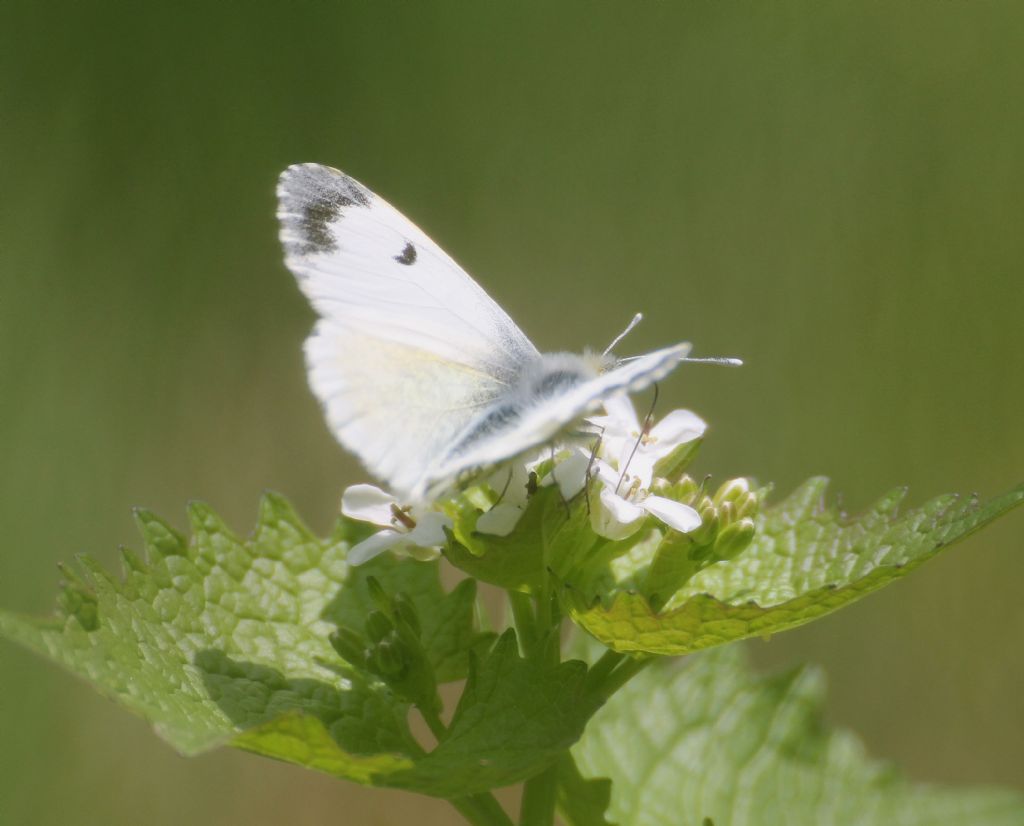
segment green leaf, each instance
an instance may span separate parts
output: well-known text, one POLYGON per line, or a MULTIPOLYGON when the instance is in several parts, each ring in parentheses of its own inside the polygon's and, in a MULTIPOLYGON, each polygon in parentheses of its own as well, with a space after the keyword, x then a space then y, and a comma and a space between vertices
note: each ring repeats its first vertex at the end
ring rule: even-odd
POLYGON ((579 738, 587 721, 600 706, 600 699, 585 691, 586 665, 577 659, 551 665, 519 657, 515 633, 510 629, 501 636, 491 652, 473 667, 445 740, 417 765, 417 783, 449 792, 447 796, 503 785, 532 776, 551 763, 579 738))
MULTIPOLYGON (((676 569, 687 571, 680 587, 667 599, 655 592, 660 584, 645 575, 655 563, 671 569, 653 543, 647 553, 615 558, 611 564, 593 556, 591 564, 563 577, 563 598, 572 619, 604 644, 618 651, 679 655, 747 637, 774 633, 809 622, 902 577, 935 554, 1024 502, 1024 484, 982 506, 974 497, 942 496, 902 514, 897 511, 906 491, 897 490, 880 499, 865 515, 851 519, 823 503, 828 480, 817 478, 808 481, 781 503, 762 512, 755 520, 756 533, 750 545, 734 557, 688 568, 683 558, 676 569)), ((686 544, 678 541, 681 555, 686 553, 686 544)), ((665 542, 675 542, 670 533, 665 542)))
POLYGON ((583 777, 571 754, 567 754, 559 760, 557 805, 560 813, 569 826, 614 826, 605 817, 611 798, 611 781, 606 778, 587 779, 583 777))
POLYGON ((535 593, 543 587, 548 567, 561 557, 578 555, 585 552, 598 538, 590 531, 585 507, 579 500, 570 505, 563 500, 556 486, 540 487, 532 496, 513 532, 504 538, 476 532, 476 523, 481 512, 466 498, 456 501, 448 512, 453 518, 452 539, 444 553, 451 563, 477 579, 507 589, 535 593))
POLYGON ((459 796, 516 782, 543 769, 578 736, 595 705, 582 696, 583 663, 569 663, 553 668, 518 657, 514 637, 506 637, 488 653, 490 637, 474 627, 474 584, 462 584, 446 595, 439 583, 438 564, 386 558, 353 570, 344 562, 349 541, 363 530, 344 521, 328 541, 315 538, 282 498, 269 494, 262 502, 258 527, 251 540, 239 540, 205 505, 190 508, 193 535, 190 543, 152 513, 136 514, 147 552, 146 562, 127 550, 122 554, 123 580, 110 576, 88 557, 79 559, 84 577, 67 571, 56 617, 41 620, 0 612, 0 633, 50 658, 94 684, 98 690, 151 722, 160 736, 185 755, 230 745, 365 783, 403 788, 441 797, 459 796), (388 594, 405 593, 415 608, 425 647, 436 671, 445 679, 470 678, 451 731, 437 748, 425 755, 408 728, 409 705, 371 674, 339 658, 328 638, 340 626, 362 628, 373 604, 367 580, 372 574, 388 594))
MULTIPOLYGON (((720 825, 853 826, 1023 826, 1024 795, 992 789, 948 789, 909 783, 891 767, 868 759, 858 739, 844 731, 829 732, 822 720, 824 685, 820 671, 808 668, 773 677, 756 676, 747 668, 738 645, 688 658, 683 665, 659 660, 627 684, 596 716, 572 752, 584 777, 611 778, 611 802, 607 816, 620 826, 699 826, 706 817, 720 825)), ((603 822, 568 820, 574 826, 603 822)))

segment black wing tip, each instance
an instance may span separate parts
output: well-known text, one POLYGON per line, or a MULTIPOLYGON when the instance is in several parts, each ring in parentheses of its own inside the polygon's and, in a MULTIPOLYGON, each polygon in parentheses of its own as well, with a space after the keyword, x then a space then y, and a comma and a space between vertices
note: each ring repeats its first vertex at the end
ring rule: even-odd
POLYGON ((371 191, 352 177, 335 168, 317 163, 302 163, 288 166, 278 177, 277 194, 283 205, 291 199, 308 200, 311 196, 336 200, 345 200, 361 206, 368 206, 373 195, 371 191))
POLYGON ((354 207, 365 208, 371 205, 373 193, 359 182, 337 169, 317 163, 292 164, 281 173, 277 186, 278 206, 277 216, 281 222, 281 240, 289 257, 329 252, 335 249, 336 241, 331 225, 343 216, 346 209, 354 207))

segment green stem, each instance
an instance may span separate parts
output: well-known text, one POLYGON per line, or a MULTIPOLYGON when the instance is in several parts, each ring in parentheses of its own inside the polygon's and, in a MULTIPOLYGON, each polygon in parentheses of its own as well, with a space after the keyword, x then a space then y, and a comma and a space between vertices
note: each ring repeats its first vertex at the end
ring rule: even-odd
POLYGON ((604 699, 608 699, 626 683, 656 659, 653 655, 644 657, 627 657, 615 668, 610 672, 598 689, 604 699))
POLYGON ((520 826, 553 826, 554 822, 558 783, 558 767, 557 762, 541 773, 529 779, 524 785, 524 789, 519 822, 520 826))
MULTIPOLYGON (((558 786, 558 766, 556 762, 544 771, 524 783, 519 822, 520 826, 554 826, 558 786)), ((556 666, 561 659, 559 627, 561 622, 561 617, 551 589, 552 580, 550 575, 544 577, 542 586, 536 597, 534 651, 543 659, 556 666)))
POLYGON ((552 596, 550 588, 550 575, 544 577, 543 585, 536 599, 537 606, 536 610, 537 624, 542 635, 550 629, 554 622, 552 614, 552 596))
POLYGON ((447 729, 436 710, 418 706, 421 714, 431 732, 439 743, 443 740, 447 733, 447 729))
POLYGON ((609 648, 588 671, 586 679, 588 691, 597 691, 604 696, 604 685, 609 676, 626 656, 609 648))
POLYGON ((513 822, 491 793, 483 793, 467 797, 455 799, 449 801, 456 810, 473 826, 513 826, 513 822))
POLYGON ((559 607, 551 590, 551 576, 546 576, 540 593, 536 597, 537 636, 535 648, 541 659, 554 666, 561 662, 561 639, 560 635, 561 617, 559 607))

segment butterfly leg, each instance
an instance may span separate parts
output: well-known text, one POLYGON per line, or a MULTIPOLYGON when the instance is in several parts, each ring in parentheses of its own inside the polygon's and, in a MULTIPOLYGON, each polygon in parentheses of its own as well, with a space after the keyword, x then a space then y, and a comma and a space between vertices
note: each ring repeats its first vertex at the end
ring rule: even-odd
POLYGON ((508 490, 514 474, 513 468, 509 467, 508 477, 497 499, 491 507, 493 507, 501 503, 508 490))
POLYGON ((586 503, 588 518, 591 514, 590 491, 590 484, 593 477, 593 467, 603 439, 605 428, 601 427, 598 432, 591 453, 585 474, 584 485, 582 492, 586 498, 586 503))

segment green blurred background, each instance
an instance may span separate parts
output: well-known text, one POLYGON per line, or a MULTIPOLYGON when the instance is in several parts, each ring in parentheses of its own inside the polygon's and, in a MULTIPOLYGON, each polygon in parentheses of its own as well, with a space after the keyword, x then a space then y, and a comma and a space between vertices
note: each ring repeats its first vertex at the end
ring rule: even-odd
MULTIPOLYGON (((0 20, 0 605, 39 614, 51 608, 59 561, 86 550, 113 566, 118 543, 136 544, 128 508, 143 504, 182 522, 186 499, 204 498, 245 531, 264 487, 288 494, 317 530, 328 530, 343 485, 364 477, 330 437, 306 385, 300 347, 313 317, 281 262, 273 213, 275 176, 289 162, 318 161, 344 168, 392 201, 461 261, 543 349, 604 345, 638 309, 648 318, 620 350, 635 351, 690 338, 699 354, 744 356, 743 370, 687 367, 662 386, 662 410, 689 405, 713 426, 697 471, 774 480, 784 491, 811 474, 829 473, 852 511, 896 484, 910 484, 913 501, 954 489, 992 495, 1024 479, 1024 282, 1024 47, 1024 5, 1008 2, 769 3, 476 2, 123 5, 3 1, 0 20)), ((1016 513, 879 596, 751 649, 765 667, 821 662, 831 679, 830 720, 861 732, 873 754, 896 759, 914 779, 1024 786, 1024 514, 1016 513)), ((451 823, 446 804, 353 786, 231 751, 183 761, 139 722, 51 666, 3 642, 0 646, 0 824, 46 824, 201 823, 300 824, 451 823)))

